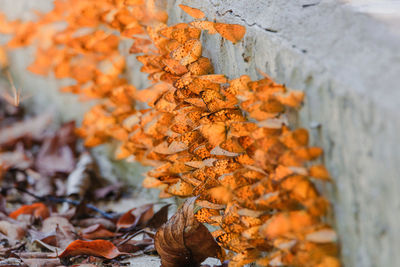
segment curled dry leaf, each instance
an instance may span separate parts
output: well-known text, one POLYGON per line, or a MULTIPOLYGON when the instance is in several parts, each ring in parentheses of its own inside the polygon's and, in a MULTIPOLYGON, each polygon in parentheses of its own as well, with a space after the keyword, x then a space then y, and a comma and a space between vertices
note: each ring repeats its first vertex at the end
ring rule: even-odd
POLYGON ((74 171, 69 174, 67 182, 67 195, 77 195, 82 198, 90 186, 90 176, 88 171, 91 167, 92 169, 93 161, 89 153, 86 152, 81 155, 79 159, 78 163, 74 171))
POLYGON ((194 215, 194 203, 196 198, 193 197, 185 201, 181 209, 162 226, 158 230, 155 237, 155 247, 161 258, 162 267, 195 266, 199 266, 207 257, 222 257, 222 250, 218 245, 206 227, 202 224, 198 222, 194 215))
POLYGON ((105 240, 95 240, 91 241, 75 240, 67 246, 65 250, 58 256, 61 258, 66 258, 74 256, 83 255, 87 255, 101 257, 108 259, 112 259, 122 255, 126 255, 127 253, 120 252, 114 244, 109 241, 105 240))
POLYGON ((146 227, 152 228, 153 229, 157 229, 168 220, 168 211, 170 204, 168 204, 164 206, 154 214, 152 218, 146 223, 146 227))

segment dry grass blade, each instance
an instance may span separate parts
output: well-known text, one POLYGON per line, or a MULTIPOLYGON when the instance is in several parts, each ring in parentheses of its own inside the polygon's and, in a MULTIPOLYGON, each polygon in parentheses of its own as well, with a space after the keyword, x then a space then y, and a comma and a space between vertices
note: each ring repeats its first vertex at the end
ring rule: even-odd
MULTIPOLYGON (((7 78, 11 86, 12 94, 6 93, 8 92, 3 92, 2 97, 10 104, 16 107, 18 107, 23 100, 25 100, 31 96, 27 96, 21 97, 21 90, 16 88, 12 77, 8 69, 6 69, 5 72, 7 76, 7 78)), ((2 64, 0 61, 0 69, 2 64)), ((1 58, 1 54, 0 57, 1 58)))

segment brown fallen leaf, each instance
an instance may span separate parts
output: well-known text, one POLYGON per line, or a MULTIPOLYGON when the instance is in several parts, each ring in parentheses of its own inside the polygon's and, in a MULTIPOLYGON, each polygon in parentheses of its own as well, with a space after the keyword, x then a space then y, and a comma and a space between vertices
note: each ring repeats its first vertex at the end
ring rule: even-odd
POLYGON ((106 186, 98 189, 94 191, 94 195, 95 199, 103 199, 111 197, 113 199, 118 199, 121 195, 123 191, 124 185, 122 182, 116 182, 118 183, 113 183, 106 186))
POLYGON ((135 208, 132 209, 122 215, 118 220, 116 224, 117 225, 117 229, 126 229, 124 228, 132 229, 140 225, 145 225, 153 216, 153 204, 145 204, 145 205, 135 208))
POLYGON ((0 155, 0 165, 1 165, 3 169, 11 168, 21 169, 19 170, 24 170, 30 167, 33 163, 31 157, 29 157, 29 154, 26 154, 22 146, 16 146, 16 149, 13 151, 9 151, 1 152, 0 155))
POLYGON ((107 219, 103 218, 86 218, 88 219, 79 220, 78 222, 78 226, 83 227, 88 227, 92 225, 99 224, 101 224, 106 229, 111 230, 109 231, 114 231, 116 228, 115 224, 111 221, 107 219))
POLYGON ((112 259, 122 255, 127 255, 127 253, 121 252, 118 249, 114 244, 109 241, 105 240, 95 240, 91 241, 75 240, 67 246, 65 250, 59 255, 59 258, 66 258, 74 256, 83 255, 87 255, 101 257, 108 259, 112 259))
POLYGON ((99 224, 94 224, 96 225, 93 225, 81 230, 81 234, 84 239, 99 239, 108 238, 116 236, 116 233, 110 231, 106 229, 103 225, 99 224))
POLYGON ((19 240, 20 242, 25 235, 26 231, 21 225, 20 227, 20 225, 3 220, 4 221, 0 221, 0 232, 7 236, 11 242, 13 244, 17 243, 19 240))
POLYGON ((123 244, 118 246, 118 249, 122 252, 132 253, 140 250, 144 250, 150 246, 152 246, 154 242, 153 243, 153 239, 147 238, 148 239, 138 240, 130 240, 123 244))
POLYGON ((0 266, 5 266, 3 267, 10 266, 8 267, 20 266, 27 267, 27 265, 22 264, 22 260, 15 257, 8 257, 10 258, 0 260, 0 266))
POLYGON ((39 241, 52 246, 56 246, 57 244, 56 235, 56 231, 55 231, 44 233, 40 231, 36 230, 32 228, 33 229, 29 229, 28 232, 32 241, 32 242, 39 241))
POLYGON ((33 244, 41 248, 42 249, 44 249, 52 252, 56 252, 60 249, 58 247, 51 245, 43 241, 36 239, 34 240, 32 240, 32 244, 33 244))
POLYGON ((36 195, 41 196, 52 195, 54 190, 52 178, 46 175, 42 175, 38 172, 35 171, 31 169, 27 169, 26 172, 28 176, 34 180, 35 191, 36 195))
POLYGON ((7 207, 6 198, 2 195, 0 195, 0 218, 3 217, 3 213, 5 217, 5 214, 8 214, 7 207))
POLYGON ((73 226, 66 218, 58 216, 52 216, 54 217, 50 217, 43 221, 42 225, 41 232, 46 233, 51 233, 55 232, 56 234, 56 242, 57 246, 63 249, 71 242, 75 239, 75 229, 73 226))
POLYGON ((36 117, 27 119, 21 122, 14 123, 11 127, 3 128, 0 132, 0 146, 12 144, 19 139, 25 137, 30 137, 34 139, 40 139, 43 133, 47 128, 51 121, 51 116, 48 114, 43 114, 36 117))
POLYGON ((158 230, 155 237, 155 247, 161 258, 162 267, 195 266, 199 266, 207 257, 222 257, 223 252, 206 227, 202 224, 198 222, 194 215, 194 203, 196 199, 194 197, 185 201, 181 209, 162 226, 158 230))
POLYGON ((73 149, 75 145, 75 139, 76 139, 74 134, 75 124, 74 122, 70 122, 65 124, 56 132, 54 136, 45 139, 40 149, 36 159, 35 166, 40 173, 47 174, 51 175, 57 172, 68 173, 74 170, 75 164, 75 158, 73 149))
POLYGON ((45 252, 16 252, 15 254, 20 258, 24 259, 24 258, 28 259, 30 258, 34 259, 45 258, 56 258, 56 254, 55 253, 45 252))
POLYGON ((58 259, 50 259, 42 258, 34 259, 36 258, 33 258, 29 259, 22 259, 23 262, 29 266, 33 266, 48 267, 53 267, 60 266, 60 260, 58 259))
POLYGON ((146 223, 146 227, 152 228, 153 229, 157 229, 162 225, 168 220, 168 212, 169 206, 172 204, 168 204, 164 206, 160 209, 160 210, 156 212, 150 220, 146 223))

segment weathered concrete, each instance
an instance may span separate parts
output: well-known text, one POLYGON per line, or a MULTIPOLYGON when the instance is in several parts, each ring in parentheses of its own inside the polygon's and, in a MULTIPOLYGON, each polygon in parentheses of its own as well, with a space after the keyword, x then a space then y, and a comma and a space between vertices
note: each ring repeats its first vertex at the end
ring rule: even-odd
POLYGON ((273 0, 186 0, 169 3, 171 21, 188 21, 189 17, 177 8, 177 4, 182 3, 202 9, 207 15, 207 19, 216 21, 241 24, 247 26, 247 34, 243 41, 235 45, 217 36, 203 35, 205 53, 212 59, 217 72, 227 74, 231 79, 245 73, 257 78, 256 68, 261 69, 289 87, 306 91, 307 96, 304 107, 300 113, 298 125, 311 129, 314 144, 321 146, 325 149, 324 161, 336 181, 329 192, 334 205, 336 224, 342 247, 342 259, 345 266, 400 266, 400 233, 398 223, 400 216, 400 149, 398 145, 400 126, 400 88, 398 80, 400 73, 400 18, 399 1, 348 1, 341 3, 334 1, 305 0, 301 1, 273 0))
MULTIPOLYGON (((345 266, 363 267, 400 266, 400 234, 397 223, 400 219, 400 150, 399 146, 400 118, 400 87, 398 81, 400 74, 400 1, 347 0, 339 3, 333 0, 302 0, 298 1, 276 0, 171 0, 167 1, 171 23, 190 20, 176 5, 182 3, 202 9, 210 20, 242 24, 248 28, 244 40, 235 45, 217 36, 203 35, 205 55, 211 58, 218 73, 223 73, 233 78, 246 73, 259 79, 256 68, 266 72, 279 82, 285 83, 289 87, 306 91, 307 97, 298 119, 298 125, 310 129, 313 144, 321 146, 325 149, 324 161, 335 179, 335 184, 325 190, 334 204, 335 220, 342 247, 342 259, 345 266)), ((60 116, 62 120, 79 116, 88 107, 75 101, 75 97, 59 96, 55 89, 58 82, 45 80, 21 71, 31 59, 27 50, 24 54, 15 53, 12 58, 12 70, 19 84, 26 90, 47 95, 43 103, 43 95, 26 103, 35 103, 35 107, 42 107, 54 102, 65 106, 60 116)), ((48 8, 48 0, 0 0, 0 8, 13 16, 27 16, 30 7, 48 8)), ((129 63, 135 80, 144 85, 144 79, 138 72, 139 67, 130 56, 129 63)), ((127 169, 118 168, 120 176, 124 174, 127 169)))

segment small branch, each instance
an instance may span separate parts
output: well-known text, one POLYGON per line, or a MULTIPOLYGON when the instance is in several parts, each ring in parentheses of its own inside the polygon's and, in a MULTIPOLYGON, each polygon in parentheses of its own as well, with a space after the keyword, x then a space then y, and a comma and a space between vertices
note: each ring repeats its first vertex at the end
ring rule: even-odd
MULTIPOLYGON (((14 188, 19 191, 29 195, 42 202, 64 203, 67 203, 75 206, 79 206, 82 202, 77 200, 72 200, 70 199, 51 196, 38 196, 31 192, 23 188, 17 187, 14 187, 10 188, 3 188, 6 190, 14 188)), ((104 211, 98 208, 91 204, 85 204, 85 207, 94 211, 98 213, 104 217, 108 219, 115 219, 115 215, 104 211)))
POLYGON ((130 235, 128 234, 126 238, 124 240, 117 244, 117 247, 122 245, 124 244, 134 237, 138 235, 143 233, 147 234, 151 237, 154 238, 154 233, 149 231, 145 228, 146 229, 142 229, 130 235))

